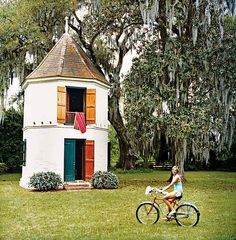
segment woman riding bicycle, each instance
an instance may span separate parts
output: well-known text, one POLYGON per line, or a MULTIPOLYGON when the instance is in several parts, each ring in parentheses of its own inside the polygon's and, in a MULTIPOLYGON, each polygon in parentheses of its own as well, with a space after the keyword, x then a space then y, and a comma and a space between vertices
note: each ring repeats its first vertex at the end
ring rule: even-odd
POLYGON ((167 206, 169 212, 168 216, 174 215, 176 212, 171 203, 169 200, 174 198, 182 196, 183 192, 183 190, 181 178, 179 174, 179 169, 177 166, 173 166, 171 171, 173 175, 171 183, 167 186, 162 189, 162 193, 163 192, 168 189, 172 186, 174 186, 174 191, 171 192, 166 194, 163 198, 163 200, 167 206))

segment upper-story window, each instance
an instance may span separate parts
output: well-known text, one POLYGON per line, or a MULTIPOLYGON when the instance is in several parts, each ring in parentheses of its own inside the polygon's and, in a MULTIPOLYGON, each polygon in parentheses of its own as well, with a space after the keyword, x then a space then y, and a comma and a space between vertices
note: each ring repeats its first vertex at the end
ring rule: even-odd
POLYGON ((58 87, 57 90, 57 121, 60 123, 69 124, 73 124, 74 122, 75 113, 78 112, 84 112, 86 121, 86 124, 92 124, 96 122, 96 89, 77 88, 75 87, 58 87))
MULTIPOLYGON (((67 89, 66 87, 67 96, 66 103, 67 101, 66 112, 66 123, 69 124, 73 124, 76 111, 77 112, 82 112, 86 113, 85 108, 86 104, 85 97, 86 89, 76 88, 72 88, 68 87, 67 89)), ((85 117, 86 119, 86 114, 85 117)))

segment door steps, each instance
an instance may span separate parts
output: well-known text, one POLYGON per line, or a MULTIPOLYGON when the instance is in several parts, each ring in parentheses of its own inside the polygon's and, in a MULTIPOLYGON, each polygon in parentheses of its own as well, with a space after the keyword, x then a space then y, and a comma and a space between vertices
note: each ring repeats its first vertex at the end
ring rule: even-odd
POLYGON ((66 190, 89 190, 93 188, 90 182, 79 180, 71 182, 64 182, 63 187, 66 190))

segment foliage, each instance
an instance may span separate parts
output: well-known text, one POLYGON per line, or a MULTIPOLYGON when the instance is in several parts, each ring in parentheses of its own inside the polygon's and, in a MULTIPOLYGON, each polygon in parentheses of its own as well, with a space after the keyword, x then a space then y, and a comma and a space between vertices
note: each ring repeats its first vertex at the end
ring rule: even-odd
POLYGON ((5 163, 1 163, 0 161, 0 174, 6 172, 7 168, 6 164, 5 163))
MULTIPOLYGON (((8 87, 13 74, 17 73, 22 82, 26 75, 36 67, 55 42, 61 35, 63 31, 64 21, 65 15, 70 16, 70 26, 76 33, 76 37, 89 55, 96 66, 99 70, 104 72, 111 82, 111 90, 109 100, 109 119, 118 134, 119 144, 123 144, 124 153, 120 157, 123 167, 128 167, 126 163, 135 158, 135 153, 132 145, 132 141, 127 134, 120 111, 119 101, 121 96, 120 91, 121 70, 124 58, 128 51, 134 46, 134 42, 137 40, 138 30, 143 23, 139 9, 139 2, 135 0, 94 1, 88 0, 79 1, 69 0, 50 1, 42 0, 34 1, 26 0, 14 1, 2 1, 2 5, 0 9, 0 21, 3 23, 0 28, 0 57, 1 61, 0 68, 1 75, 0 84, 0 97, 3 98, 1 94, 8 87), (94 11, 95 4, 99 8, 99 12, 94 11)), ((0 114, 2 109, 0 101, 0 114)))
POLYGON ((118 188, 119 182, 118 178, 115 174, 111 172, 102 171, 98 171, 96 172, 95 172, 91 180, 92 185, 94 188, 101 189, 113 189, 118 188))
POLYGON ((65 17, 71 10, 74 6, 74 1, 68 0, 49 1, 43 0, 32 1, 30 0, 14 0, 12 1, 1 1, 0 14, 0 20, 1 24, 0 31, 0 70, 1 74, 0 79, 0 94, 3 94, 5 89, 7 89, 14 75, 18 77, 22 83, 25 76, 35 68, 55 43, 55 40, 59 38, 64 31, 64 21, 65 17))
POLYGON ((119 145, 117 135, 113 127, 111 126, 109 126, 109 136, 108 136, 110 144, 111 144, 111 165, 114 166, 119 160, 119 145))
POLYGON ((8 110, 5 113, 4 121, 2 125, 0 125, 0 162, 5 163, 7 167, 9 170, 13 170, 19 168, 22 163, 22 143, 23 135, 22 131, 23 121, 23 112, 21 111, 16 110, 12 108, 8 110))
POLYGON ((229 152, 227 149, 224 149, 219 155, 219 161, 217 167, 220 169, 226 169, 235 171, 236 169, 236 136, 236 130, 233 137, 233 139, 232 144, 229 152))
MULTIPOLYGON (((160 146, 160 136, 167 137, 162 134, 145 133, 141 140, 142 144, 138 144, 136 149, 136 138, 129 132, 123 119, 120 102, 122 94, 122 66, 126 55, 136 48, 142 49, 144 44, 157 36, 159 40, 158 44, 159 48, 156 54, 160 61, 156 68, 160 69, 160 73, 150 72, 157 75, 162 95, 166 94, 161 101, 165 106, 165 99, 168 99, 168 107, 173 111, 177 105, 177 116, 168 117, 167 121, 169 125, 161 124, 169 128, 165 131, 170 137, 169 147, 173 149, 173 158, 178 161, 185 158, 187 154, 186 148, 189 144, 184 137, 191 134, 188 120, 193 116, 184 108, 186 96, 192 96, 186 89, 192 89, 188 82, 193 80, 196 85, 192 86, 201 92, 202 88, 198 89, 198 81, 206 83, 198 73, 196 66, 200 63, 199 68, 206 68, 220 58, 219 52, 212 58, 203 52, 221 42, 222 30, 223 6, 228 6, 233 14, 235 5, 229 0, 226 5, 218 1, 176 1, 172 5, 172 1, 154 0, 141 1, 131 0, 119 0, 109 1, 105 0, 61 1, 50 1, 42 0, 36 1, 24 0, 16 1, 4 1, 0 9, 0 19, 3 23, 0 28, 0 57, 1 61, 0 68, 1 76, 0 85, 3 89, 7 89, 9 82, 13 75, 13 70, 23 79, 26 74, 34 68, 63 32, 63 23, 65 15, 70 15, 70 27, 76 32, 76 37, 97 68, 105 74, 111 83, 111 89, 109 97, 109 119, 115 130, 119 141, 120 153, 119 161, 121 166, 128 169, 133 167, 139 152, 143 155, 149 154, 148 148, 156 144, 160 146), (143 22, 151 24, 151 28, 144 29, 143 22), (192 56, 197 57, 192 65, 188 58, 192 56), (32 56, 33 61, 27 62, 27 55, 32 56), (202 45, 202 51, 195 52, 195 47, 199 50, 202 45), (97 7, 98 12, 94 11, 94 3, 97 7), (139 148, 143 145, 146 150, 139 148), (205 54, 202 58, 201 52, 205 54), (184 78, 183 82, 179 81, 184 78)), ((217 122, 217 126, 221 125, 222 129, 228 128, 228 113, 229 109, 222 106, 222 110, 226 121, 217 122)), ((199 115, 208 120, 209 109, 206 103, 207 98, 198 104, 201 110, 202 104, 206 106, 206 110, 199 115)), ((200 128, 204 130, 200 134, 207 142, 201 145, 209 147, 209 141, 206 136, 207 128, 200 128)), ((218 87, 223 89, 225 94, 228 87, 224 81, 223 85, 218 83, 218 87)), ((230 57, 234 58, 234 54, 226 54, 222 57, 228 61, 230 57)), ((208 158, 207 151, 199 151, 204 153, 203 160, 208 158)), ((198 151, 198 143, 194 143, 194 151, 198 151)), ((152 152, 147 157, 157 157, 152 152)), ((224 99, 226 94, 219 97, 224 99)), ((224 136, 220 141, 225 142, 224 136)), ((208 71, 211 75, 215 72, 208 71)))
POLYGON ((121 149, 119 158, 120 164, 123 168, 129 168, 133 166, 133 163, 136 159, 135 149, 133 145, 133 141, 130 137, 126 130, 125 124, 123 121, 120 103, 121 91, 122 69, 123 62, 125 57, 131 49, 133 49, 137 41, 143 23, 139 8, 139 2, 135 0, 128 0, 100 1, 99 11, 94 14, 94 5, 88 0, 82 6, 89 10, 84 14, 83 18, 76 13, 74 13, 69 25, 76 33, 75 37, 79 40, 81 45, 85 48, 91 59, 98 69, 103 72, 111 83, 111 87, 109 97, 109 120, 116 132, 119 142, 119 148, 121 149))
POLYGON ((30 179, 29 186, 34 188, 39 191, 44 191, 55 190, 59 188, 62 183, 62 181, 60 175, 53 172, 39 172, 30 177, 30 179))
MULTIPOLYGON (((202 121, 195 121, 193 127, 188 120, 196 117, 186 105, 190 96, 192 102, 196 101, 190 94, 192 86, 198 91, 203 91, 198 88, 198 81, 202 84, 204 91, 206 75, 201 76, 202 71, 198 74, 197 68, 207 68, 207 64, 216 61, 207 57, 202 61, 202 54, 216 44, 220 44, 222 36, 222 25, 224 6, 220 1, 207 1, 201 0, 196 2, 188 1, 167 1, 156 0, 136 1, 117 0, 115 1, 100 1, 98 14, 91 14, 89 10, 83 21, 75 14, 78 24, 71 24, 71 26, 78 34, 79 39, 99 68, 105 72, 111 83, 111 89, 109 99, 109 119, 115 130, 119 139, 120 155, 120 165, 124 168, 130 168, 134 166, 133 161, 137 161, 139 155, 146 158, 156 157, 160 147, 160 139, 163 135, 161 131, 156 132, 156 122, 153 130, 153 125, 135 117, 133 121, 137 120, 138 124, 128 124, 128 128, 122 118, 122 113, 120 109, 120 100, 122 92, 121 77, 121 68, 124 58, 128 51, 134 49, 142 51, 143 47, 146 43, 156 39, 156 54, 159 61, 157 65, 152 64, 160 72, 151 71, 155 79, 153 83, 161 83, 159 89, 164 98, 158 101, 159 105, 166 104, 172 113, 171 117, 165 115, 161 121, 166 129, 164 133, 169 139, 168 147, 172 149, 172 157, 183 170, 184 160, 188 154, 186 149, 189 144, 186 139, 192 135, 192 128, 196 128, 194 134, 201 136, 205 140, 191 143, 194 155, 206 162, 209 157, 208 150, 210 143, 207 134, 208 127, 202 127, 202 122, 209 120, 209 110, 207 102, 207 97, 196 104, 198 116, 203 117, 202 121), (140 131, 143 135, 137 137, 132 133, 138 129, 137 125, 149 128, 149 133, 140 131), (146 29, 142 27, 143 21, 150 26, 146 29), (198 145, 205 146, 201 151, 198 145), (150 153, 149 149, 158 148, 150 153), (195 47, 201 51, 195 51, 195 47), (142 139, 139 143, 137 139, 142 139), (141 15, 144 21, 140 19, 141 15), (200 132, 196 133, 200 128, 200 132)), ((156 110, 155 103, 151 104, 153 109, 142 109, 141 117, 148 121, 151 112, 156 110)), ((140 106, 147 106, 152 98, 147 101, 139 101, 140 106)), ((135 92, 139 92, 139 82, 134 86, 135 92)), ((141 77, 147 81, 151 77, 145 74, 141 77)), ((228 115, 228 108, 221 108, 226 110, 221 114, 228 115)), ((217 125, 223 124, 221 130, 225 128, 225 123, 217 123, 217 125)), ((232 11, 232 5, 227 5, 232 11)), ((144 94, 147 100, 149 95, 144 94)))
MULTIPOLYGON (((161 15, 157 16, 157 28, 153 27, 153 35, 146 44, 140 46, 140 54, 134 61, 131 71, 124 84, 125 88, 124 96, 125 100, 125 116, 130 133, 136 141, 141 156, 158 158, 163 135, 168 148, 169 156, 183 170, 184 161, 188 158, 208 163, 210 148, 220 152, 226 146, 230 147, 235 121, 234 109, 235 101, 235 66, 236 61, 235 57, 236 45, 235 19, 229 17, 222 23, 222 17, 212 4, 205 2, 197 7, 192 3, 186 8, 184 1, 175 3, 175 11, 168 9, 161 20, 161 15), (211 13, 205 12, 205 7, 211 13), (225 31, 222 37, 222 27, 225 31), (193 15, 188 15, 191 10, 193 15)), ((164 7, 171 8, 171 6, 162 2, 159 9, 159 13, 163 12, 164 7)))

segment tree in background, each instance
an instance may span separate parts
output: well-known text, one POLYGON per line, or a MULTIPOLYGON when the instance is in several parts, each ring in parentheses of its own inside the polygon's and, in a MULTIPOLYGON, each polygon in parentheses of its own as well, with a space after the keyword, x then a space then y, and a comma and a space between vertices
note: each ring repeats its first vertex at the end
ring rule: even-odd
POLYGON ((0 104, 0 121, 2 118, 2 113, 4 109, 4 103, 5 93, 13 79, 14 76, 18 77, 21 83, 24 80, 25 76, 29 74, 40 62, 46 54, 52 47, 64 31, 64 22, 65 16, 69 14, 74 6, 75 1, 65 0, 50 1, 42 0, 33 1, 29 0, 8 1, 0 0, 0 20, 1 24, 0 29, 0 104))
POLYGON ((235 98, 236 60, 234 52, 236 51, 236 41, 235 20, 227 17, 223 23, 224 9, 218 1, 165 1, 152 1, 152 5, 143 10, 146 18, 145 22, 150 22, 153 33, 147 44, 140 49, 140 56, 135 60, 131 71, 125 82, 125 116, 130 133, 138 140, 140 155, 158 158, 160 151, 160 145, 164 140, 169 154, 168 158, 180 167, 182 175, 184 174, 184 162, 188 157, 192 161, 199 161, 208 163, 210 150, 214 149, 219 154, 225 147, 230 148, 235 125, 235 98), (155 15, 155 20, 151 19, 155 15))
MULTIPOLYGON (((75 32, 77 38, 98 69, 106 74, 112 85, 109 98, 109 119, 118 135, 120 150, 120 166, 127 169, 132 167, 136 157, 135 151, 132 140, 127 133, 120 110, 120 103, 121 89, 120 85, 121 77, 121 70, 124 58, 128 51, 132 48, 134 37, 138 33, 137 28, 143 24, 139 9, 139 2, 127 0, 102 1, 95 7, 97 1, 72 1, 68 0, 52 1, 41 0, 37 1, 23 0, 7 2, 3 1, 0 10, 0 19, 3 24, 0 29, 0 55, 1 63, 0 65, 1 77, 0 81, 1 85, 0 95, 2 100, 4 99, 4 90, 7 89, 11 80, 16 73, 22 82, 27 74, 35 68, 56 41, 62 34, 64 30, 64 22, 65 16, 71 16, 70 26, 75 32)), ((0 113, 3 111, 3 102, 1 100, 0 113)))
MULTIPOLYGON (((6 96, 6 92, 14 77, 18 77, 21 83, 26 76, 37 66, 46 54, 52 47, 64 31, 64 19, 74 6, 74 1, 66 0, 53 1, 39 0, 35 1, 27 0, 19 0, 17 1, 0 1, 0 20, 1 24, 0 29, 0 112, 0 161, 7 165, 8 170, 18 168, 22 163, 22 142, 23 108, 18 106, 18 111, 12 108, 8 110, 4 109, 4 99, 6 96), (3 111, 6 111, 3 120, 3 111)), ((22 96, 22 92, 16 98, 18 101, 22 96)))
MULTIPOLYGON (((161 0, 131 1, 123 0, 108 1, 96 0, 98 12, 88 11, 83 18, 79 18, 76 11, 70 25, 77 33, 80 41, 93 61, 107 76, 112 84, 109 99, 109 120, 117 133, 120 149, 120 165, 125 169, 131 168, 137 159, 138 152, 145 157, 152 157, 153 149, 158 148, 158 142, 165 142, 172 159, 181 169, 182 175, 184 171, 184 160, 189 157, 197 161, 209 162, 209 150, 215 142, 219 151, 228 142, 230 147, 230 141, 234 127, 234 117, 230 108, 234 102, 232 86, 235 75, 233 58, 229 51, 233 49, 227 46, 227 39, 223 39, 224 33, 223 19, 226 11, 234 13, 235 5, 233 1, 211 1, 199 0, 195 1, 161 0), (138 97, 133 101, 143 109, 139 111, 130 104, 126 109, 131 121, 124 122, 121 110, 120 102, 122 95, 121 73, 123 60, 127 53, 134 48, 145 46, 149 42, 155 42, 150 54, 157 58, 145 64, 153 67, 153 71, 139 75, 131 75, 130 80, 135 78, 134 90, 130 95, 125 93, 125 97, 129 98, 134 95, 138 97), (147 84, 158 86, 158 92, 153 95, 147 91, 140 95, 140 88, 147 84), (149 26, 146 33, 140 18, 140 13, 145 24, 149 26), (150 113, 157 115, 156 120, 150 123, 150 113), (221 64, 219 59, 231 63, 227 66, 221 64), (151 103, 151 109, 147 107, 150 103, 151 95, 156 100, 151 103), (212 111, 217 111, 216 116, 212 115, 212 111), (217 135, 217 141, 211 140, 217 135), (141 131, 146 127, 149 131, 141 131), (152 80, 151 74, 155 74, 152 80), (142 97, 148 101, 143 101, 142 97)), ((86 9, 93 9, 94 5, 90 1, 86 1, 86 9)), ((235 33, 231 31, 228 36, 234 37, 235 33)), ((229 46, 232 46, 232 42, 228 42, 229 46)), ((154 151, 154 157, 158 153, 154 151)))
POLYGON ((119 151, 119 145, 117 135, 113 127, 110 124, 109 128, 109 132, 108 136, 111 148, 110 149, 110 153, 111 161, 110 166, 112 167, 116 166, 119 161, 120 151, 119 153, 120 149, 119 151))
POLYGON ((1 148, 0 155, 0 161, 1 163, 5 163, 8 170, 14 170, 19 169, 22 164, 22 141, 23 135, 22 131, 23 119, 23 114, 22 110, 16 110, 12 108, 6 111, 4 121, 2 125, 0 125, 0 150, 1 148))
POLYGON ((69 26, 77 33, 77 37, 81 44, 85 49, 94 63, 100 71, 104 73, 111 83, 111 87, 109 97, 109 120, 117 133, 120 151, 119 166, 125 169, 129 169, 133 167, 134 163, 137 159, 136 150, 134 146, 134 142, 127 131, 122 115, 120 101, 121 96, 122 66, 126 55, 131 50, 138 39, 137 37, 140 29, 142 27, 143 23, 139 9, 139 2, 134 0, 123 0, 105 1, 100 1, 98 12, 93 11, 94 7, 93 1, 85 1, 81 8, 84 8, 88 10, 83 17, 78 16, 82 11, 78 12, 74 11, 69 26))
MULTIPOLYGON (((118 0, 110 1, 106 0, 60 1, 53 0, 49 1, 42 0, 36 1, 22 0, 8 2, 4 1, 0 9, 0 20, 5 23, 0 27, 0 70, 3 75, 1 82, 2 89, 6 89, 14 73, 18 73, 22 80, 27 72, 33 69, 64 31, 64 17, 70 15, 70 26, 75 32, 77 38, 98 69, 104 73, 111 83, 111 89, 109 99, 109 119, 117 133, 120 149, 120 166, 126 169, 132 168, 138 156, 139 145, 136 146, 136 140, 132 132, 127 129, 129 123, 125 123, 122 115, 120 102, 122 95, 122 66, 126 55, 134 48, 155 40, 158 46, 156 55, 159 60, 156 66, 160 70, 156 75, 155 81, 160 87, 160 95, 164 100, 156 101, 152 111, 158 113, 161 104, 165 111, 177 111, 175 115, 164 115, 168 119, 163 118, 161 122, 168 121, 169 125, 161 124, 162 130, 168 126, 169 138, 162 134, 162 139, 172 140, 166 144, 171 146, 172 152, 177 164, 181 165, 183 170, 183 162, 186 157, 188 143, 185 136, 190 135, 188 114, 195 118, 189 111, 188 107, 184 108, 184 104, 189 104, 196 99, 191 94, 192 88, 198 88, 198 81, 206 83, 206 71, 201 77, 198 73, 198 69, 211 67, 211 59, 207 52, 207 48, 211 49, 222 40, 222 24, 223 14, 221 1, 189 0, 180 1, 164 0, 118 0), (143 31, 143 21, 151 27, 149 33, 143 31), (28 61, 27 55, 32 57, 33 61, 28 61), (185 135, 180 134, 183 126, 185 135), (192 55, 193 63, 189 60, 192 55)), ((227 88, 223 80, 223 85, 218 83, 218 88, 223 89, 224 95, 227 88)), ((209 109, 202 112, 202 118, 209 119, 206 113, 209 109)), ((230 121, 220 123, 224 129, 230 121)), ((205 91, 204 85, 200 83, 201 87, 198 91, 205 91)), ((206 105, 207 98, 203 99, 200 104, 206 105)), ((154 145, 158 138, 150 138, 154 145)), ((227 120, 229 115, 226 108, 225 114, 227 120)), ((213 73, 208 70, 211 81, 213 73)), ((194 150, 199 150, 196 142, 194 150)), ((205 139, 204 134, 200 132, 201 136, 205 139)), ((232 8, 231 0, 228 5, 232 8)), ((220 100, 223 96, 218 95, 220 100)), ((215 59, 220 55, 216 54, 215 59)), ((197 125, 196 129, 201 129, 197 125)))

